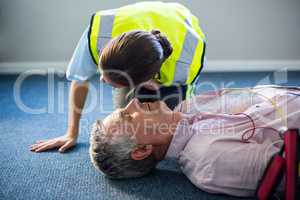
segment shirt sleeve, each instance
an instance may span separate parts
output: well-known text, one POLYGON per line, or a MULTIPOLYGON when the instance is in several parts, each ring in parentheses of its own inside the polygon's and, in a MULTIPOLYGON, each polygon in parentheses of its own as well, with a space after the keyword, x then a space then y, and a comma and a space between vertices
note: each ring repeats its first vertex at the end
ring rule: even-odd
POLYGON ((82 82, 90 79, 91 77, 97 73, 97 67, 92 58, 89 50, 88 41, 88 27, 84 32, 79 41, 76 48, 70 61, 66 72, 66 76, 68 80, 73 81, 82 82))

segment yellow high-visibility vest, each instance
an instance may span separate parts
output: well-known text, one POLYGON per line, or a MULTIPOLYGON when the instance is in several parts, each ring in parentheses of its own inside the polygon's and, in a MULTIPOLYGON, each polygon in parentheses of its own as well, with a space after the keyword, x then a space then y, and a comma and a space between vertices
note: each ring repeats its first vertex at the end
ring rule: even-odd
POLYGON ((116 9, 99 11, 94 14, 92 18, 89 33, 89 43, 90 51, 94 61, 98 66, 100 53, 110 39, 114 38, 125 32, 133 30, 139 30, 150 31, 154 29, 160 30, 163 35, 165 35, 170 42, 173 48, 173 52, 170 56, 163 64, 158 75, 154 79, 165 86, 169 86, 173 84, 191 85, 203 67, 203 65, 205 50, 205 37, 199 25, 198 19, 186 8, 180 4, 176 3, 150 2, 143 2, 121 7, 116 9))

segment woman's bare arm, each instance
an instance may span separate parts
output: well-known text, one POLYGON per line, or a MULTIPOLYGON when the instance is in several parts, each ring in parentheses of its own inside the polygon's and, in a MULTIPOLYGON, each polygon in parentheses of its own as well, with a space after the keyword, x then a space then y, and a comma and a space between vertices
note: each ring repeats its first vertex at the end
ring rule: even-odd
POLYGON ((56 138, 45 140, 36 141, 36 143, 30 146, 30 150, 36 152, 40 152, 55 148, 59 148, 59 152, 63 152, 75 145, 78 137, 79 131, 79 123, 81 116, 82 111, 86 100, 86 97, 88 93, 88 82, 86 81, 80 84, 79 84, 74 81, 72 81, 70 90, 69 99, 69 114, 68 127, 66 132, 65 135, 56 138))

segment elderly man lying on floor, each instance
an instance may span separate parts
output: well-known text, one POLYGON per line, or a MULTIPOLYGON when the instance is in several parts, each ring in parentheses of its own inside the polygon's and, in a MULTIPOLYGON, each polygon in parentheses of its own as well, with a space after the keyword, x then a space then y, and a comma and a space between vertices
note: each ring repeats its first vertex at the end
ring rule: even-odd
POLYGON ((90 151, 91 159, 95 167, 111 178, 124 178, 139 177, 145 175, 151 171, 159 161, 168 158, 176 158, 183 172, 193 184, 205 191, 213 193, 222 193, 237 196, 252 196, 270 158, 280 150, 283 142, 279 131, 281 127, 296 128, 300 126, 300 90, 296 88, 290 88, 275 86, 261 86, 261 87, 238 89, 225 89, 220 91, 203 94, 181 103, 173 112, 162 102, 142 103, 135 99, 130 102, 126 108, 117 110, 104 119, 103 123, 99 120, 95 123, 92 131, 90 151))

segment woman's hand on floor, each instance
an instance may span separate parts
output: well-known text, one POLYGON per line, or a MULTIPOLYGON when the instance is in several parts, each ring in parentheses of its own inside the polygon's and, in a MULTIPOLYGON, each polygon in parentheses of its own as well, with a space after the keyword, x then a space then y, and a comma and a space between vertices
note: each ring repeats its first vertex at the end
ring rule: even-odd
POLYGON ((56 148, 58 148, 58 151, 61 153, 65 152, 66 150, 70 148, 76 144, 77 137, 75 137, 66 135, 64 136, 63 136, 51 139, 45 140, 36 141, 36 143, 31 145, 30 148, 31 151, 36 152, 41 152, 56 148))

